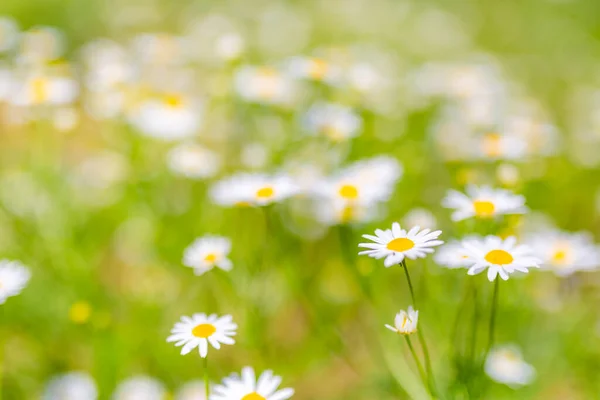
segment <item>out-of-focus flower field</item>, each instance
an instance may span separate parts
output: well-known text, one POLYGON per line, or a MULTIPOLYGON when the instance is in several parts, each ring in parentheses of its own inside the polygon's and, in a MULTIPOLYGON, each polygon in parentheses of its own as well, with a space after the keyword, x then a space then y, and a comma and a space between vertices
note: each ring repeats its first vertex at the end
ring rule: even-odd
POLYGON ((600 7, 595 0, 446 1, 422 0, 324 0, 122 1, 1 0, 0 9, 0 399, 4 400, 205 400, 209 400, 600 399, 600 271, 600 85, 600 7))

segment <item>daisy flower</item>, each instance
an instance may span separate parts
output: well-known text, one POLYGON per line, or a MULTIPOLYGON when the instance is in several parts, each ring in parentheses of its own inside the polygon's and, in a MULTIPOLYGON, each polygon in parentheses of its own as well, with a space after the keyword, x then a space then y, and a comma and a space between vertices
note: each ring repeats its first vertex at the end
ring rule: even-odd
POLYGON ((439 247, 434 255, 434 260, 437 264, 451 269, 469 267, 470 265, 466 251, 460 241, 453 240, 447 243, 446 243, 439 247))
POLYGON ((66 105, 74 102, 79 92, 78 85, 75 80, 67 76, 54 76, 46 74, 38 74, 29 75, 21 82, 15 81, 14 95, 8 99, 13 105, 25 107, 47 105, 66 105))
POLYGON ((0 260, 0 304, 4 304, 8 297, 15 296, 19 294, 27 284, 31 275, 29 269, 18 261, 0 260))
POLYGON ((213 269, 215 266, 225 271, 229 271, 234 267, 231 261, 227 256, 231 249, 231 242, 229 238, 218 236, 208 235, 197 239, 189 246, 184 250, 183 263, 185 266, 193 268, 196 275, 201 275, 213 269))
POLYGON ((294 94, 294 86, 292 80, 277 69, 270 67, 264 67, 244 66, 237 71, 235 78, 235 87, 240 97, 248 101, 253 102, 267 104, 275 104, 284 105, 289 103, 293 100, 294 94))
POLYGON ((468 272, 469 276, 477 274, 488 268, 487 276, 490 281, 494 281, 498 274, 504 280, 508 279, 509 275, 517 271, 527 273, 529 268, 533 267, 538 268, 541 262, 538 258, 531 256, 532 249, 526 245, 516 245, 516 238, 512 236, 503 240, 499 237, 490 235, 483 238, 470 238, 463 241, 462 244, 466 254, 469 268, 468 272))
POLYGON ((204 382, 199 380, 195 380, 186 383, 179 388, 176 393, 174 400, 208 400, 205 394, 206 392, 206 387, 204 382))
POLYGON ((512 134, 492 132, 488 132, 478 138, 479 144, 477 156, 484 159, 491 160, 505 159, 508 160, 516 160, 526 155, 527 151, 527 143, 523 137, 512 134))
POLYGON ((41 398, 43 400, 96 400, 98 397, 98 393, 96 384, 91 376, 84 372, 69 372, 52 378, 48 383, 41 398))
POLYGON ((531 246, 535 254, 541 258, 542 262, 542 268, 551 270, 556 274, 560 276, 566 276, 581 270, 590 270, 594 269, 600 265, 600 248, 594 244, 590 235, 586 232, 572 233, 555 230, 545 233, 541 233, 533 235, 527 240, 527 244, 531 246))
POLYGON ((401 310, 395 317, 394 326, 386 324, 385 327, 394 332, 401 334, 407 335, 416 332, 417 328, 419 310, 414 310, 412 306, 409 306, 407 310, 401 310))
POLYGON ((210 194, 214 202, 223 206, 263 206, 284 200, 294 195, 298 192, 298 187, 288 175, 269 175, 257 173, 253 174, 249 173, 241 173, 217 182, 211 189, 210 194))
POLYGON ((117 387, 112 398, 114 400, 162 400, 166 398, 167 393, 164 385, 159 381, 157 379, 145 376, 135 376, 122 381, 117 387))
POLYGON ((222 384, 213 387, 209 400, 285 400, 291 398, 294 394, 294 390, 290 388, 278 389, 282 379, 280 376, 274 375, 271 370, 266 370, 256 379, 255 370, 251 367, 244 367, 241 372, 241 376, 235 373, 223 379, 222 384))
POLYGON ((189 353, 198 346, 201 357, 206 358, 208 353, 208 346, 209 342, 215 349, 220 349, 221 343, 231 345, 235 343, 232 337, 236 334, 237 324, 233 323, 231 315, 226 315, 219 317, 215 314, 207 315, 203 313, 198 313, 190 317, 182 316, 181 321, 176 323, 171 331, 171 336, 167 337, 167 342, 176 342, 175 346, 183 346, 181 352, 182 356, 189 353))
POLYGON ((19 34, 19 28, 17 24, 13 19, 5 17, 0 17, 0 53, 7 52, 12 49, 14 45, 18 42, 19 34))
POLYGON ((288 67, 290 74, 296 78, 324 82, 331 84, 335 84, 340 83, 342 76, 342 71, 339 67, 328 62, 320 58, 300 57, 294 57, 288 61, 288 67))
POLYGON ((374 242, 372 243, 361 243, 357 246, 369 249, 364 251, 359 252, 359 255, 367 255, 370 257, 378 259, 385 258, 384 265, 387 267, 401 263, 406 257, 410 259, 424 258, 429 253, 433 253, 434 249, 431 247, 442 245, 443 241, 437 239, 442 232, 439 230, 431 232, 430 228, 421 231, 419 226, 414 227, 408 231, 401 229, 400 224, 396 222, 392 224, 392 229, 381 230, 376 228, 375 232, 376 236, 368 235, 363 235, 363 237, 374 242))
POLYGON ((466 189, 466 194, 454 190, 450 190, 442 202, 443 207, 455 210, 452 215, 452 221, 459 221, 470 217, 485 218, 492 218, 499 215, 516 214, 523 214, 528 210, 525 204, 525 198, 520 195, 516 195, 507 190, 501 189, 495 189, 488 186, 482 186, 468 185, 466 189))
POLYGON ((532 382, 535 377, 535 369, 529 364, 525 362, 519 349, 513 345, 507 345, 503 346, 499 346, 491 350, 486 359, 484 369, 487 375, 496 382, 516 387, 526 385, 532 382))
POLYGON ((194 179, 200 179, 212 177, 217 173, 221 165, 221 159, 218 154, 197 144, 188 143, 184 143, 173 148, 168 154, 167 159, 167 163, 170 170, 179 175, 194 179))

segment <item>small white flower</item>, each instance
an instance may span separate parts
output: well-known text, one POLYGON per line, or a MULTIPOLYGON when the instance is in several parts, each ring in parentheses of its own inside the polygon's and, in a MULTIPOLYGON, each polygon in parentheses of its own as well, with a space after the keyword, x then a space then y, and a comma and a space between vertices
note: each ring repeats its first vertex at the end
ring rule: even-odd
POLYGON ((19 28, 16 22, 11 18, 4 17, 0 17, 0 53, 6 52, 12 49, 17 42, 19 37, 19 28))
POLYGON ((200 128, 202 119, 202 107, 200 101, 178 94, 166 95, 159 99, 152 98, 144 101, 134 110, 130 117, 130 122, 143 134, 155 138, 165 140, 179 140, 191 137, 197 134, 200 128))
POLYGON ((516 387, 526 385, 532 382, 535 377, 535 369, 529 364, 524 361, 518 347, 511 345, 499 346, 491 350, 486 359, 484 368, 486 373, 490 378, 499 383, 505 384, 512 387, 516 387))
POLYGON ((439 247, 434 255, 434 261, 439 265, 452 269, 454 268, 469 267, 470 263, 465 249, 460 241, 453 240, 447 243, 446 243, 439 247))
POLYGON ((272 176, 258 173, 254 174, 248 173, 242 173, 230 177, 218 182, 212 187, 210 192, 212 200, 216 203, 223 206, 263 206, 284 200, 294 195, 299 191, 298 187, 288 175, 276 175, 272 176))
POLYGON ((112 400, 164 400, 167 393, 163 384, 156 379, 146 376, 135 376, 122 381, 117 387, 113 395, 112 400))
POLYGON ((14 81, 14 96, 8 98, 8 101, 15 105, 24 107, 46 105, 66 105, 74 102, 79 92, 78 84, 72 78, 65 76, 54 76, 42 74, 35 74, 25 78, 23 81, 14 81))
POLYGON ((495 189, 488 186, 482 186, 468 185, 466 189, 466 194, 451 189, 443 200, 442 206, 456 210, 452 213, 452 221, 459 221, 471 217, 484 218, 492 218, 501 215, 526 213, 528 209, 525 205, 525 198, 520 195, 516 195, 507 190, 501 189, 495 189))
POLYGON ((343 141, 357 136, 362 126, 362 119, 350 108, 339 104, 323 103, 319 103, 312 106, 307 112, 304 117, 304 123, 308 131, 317 134, 323 135, 334 141, 343 141))
POLYGON ((432 228, 437 225, 437 221, 434 215, 429 210, 422 208, 414 208, 405 215, 403 219, 403 224, 410 226, 415 226, 417 225, 426 228, 432 228))
POLYGON ((535 254, 541 258, 542 262, 542 268, 549 269, 559 276, 566 276, 578 271, 595 269, 600 266, 600 247, 594 244, 591 236, 586 232, 573 233, 554 230, 555 231, 543 232, 531 235, 527 242, 532 248, 535 254))
POLYGON ((203 313, 198 313, 190 317, 185 316, 181 317, 181 322, 177 322, 171 332, 171 336, 167 337, 167 342, 176 342, 175 346, 183 346, 180 354, 185 355, 191 352, 194 348, 198 347, 200 356, 204 358, 207 357, 209 343, 216 349, 220 349, 221 343, 231 345, 236 341, 231 337, 236 335, 237 324, 233 323, 231 315, 226 315, 219 317, 215 314, 207 315, 203 313))
POLYGON ((260 67, 244 66, 236 73, 235 80, 235 84, 236 90, 240 96, 247 101, 268 104, 275 104, 284 105, 290 103, 293 99, 294 91, 294 87, 291 79, 283 74, 275 68, 267 67, 260 67))
POLYGON ((409 306, 407 310, 401 310, 395 317, 394 326, 386 324, 385 327, 396 333, 406 335, 411 334, 417 331, 418 319, 419 310, 414 310, 412 306, 409 306))
POLYGON ((320 58, 300 57, 293 57, 288 63, 288 68, 291 75, 297 78, 323 82, 330 84, 340 84, 342 77, 342 69, 320 58))
POLYGON ((516 238, 511 236, 504 240, 499 237, 490 235, 483 238, 471 238, 463 240, 462 244, 470 267, 468 271, 468 275, 474 275, 480 273, 487 268, 488 270, 487 276, 490 281, 494 281, 498 274, 504 280, 508 280, 509 275, 517 271, 527 273, 529 268, 533 267, 538 268, 541 262, 538 258, 531 256, 532 249, 526 245, 516 245, 516 238))
POLYGON ((442 232, 439 230, 431 232, 430 228, 420 231, 420 226, 415 226, 408 232, 400 227, 400 223, 394 222, 391 229, 382 230, 377 228, 375 231, 376 236, 368 235, 363 235, 363 237, 372 241, 375 243, 361 243, 357 246, 369 249, 369 250, 359 252, 359 255, 367 255, 373 258, 380 259, 385 257, 384 263, 385 267, 390 267, 403 261, 405 257, 411 259, 424 258, 427 254, 435 252, 432 247, 442 245, 443 241, 437 239, 442 232))
POLYGON ((96 400, 98 397, 97 387, 93 379, 89 374, 82 372, 70 372, 65 374, 56 376, 49 381, 42 397, 42 400, 96 400))
POLYGON ((475 155, 481 158, 491 160, 505 159, 506 160, 516 160, 525 156, 527 152, 527 143, 524 138, 513 134, 505 133, 489 132, 478 138, 479 142, 478 153, 475 155))
POLYGON ((227 257, 231 249, 231 240, 225 237, 208 235, 197 239, 185 250, 183 258, 183 264, 194 269, 195 275, 201 275, 213 269, 215 266, 225 271, 230 271, 233 267, 231 260, 227 257))
POLYGON ((167 160, 169 168, 175 173, 190 178, 197 179, 213 177, 218 171, 221 165, 221 160, 218 154, 199 145, 188 143, 184 143, 175 147, 168 153, 167 160))
POLYGON ((206 391, 205 382, 198 380, 192 381, 186 383, 180 387, 175 396, 175 400, 208 400, 206 397, 206 391))
POLYGON ((26 267, 18 261, 0 260, 0 304, 4 304, 8 297, 19 295, 30 279, 31 274, 28 268, 26 267))
POLYGON ((241 376, 237 374, 232 374, 228 377, 223 379, 222 384, 213 387, 209 400, 285 400, 291 398, 294 394, 294 390, 290 388, 278 389, 282 379, 280 376, 274 375, 272 371, 266 370, 256 379, 254 369, 250 367, 244 367, 241 372, 241 376))

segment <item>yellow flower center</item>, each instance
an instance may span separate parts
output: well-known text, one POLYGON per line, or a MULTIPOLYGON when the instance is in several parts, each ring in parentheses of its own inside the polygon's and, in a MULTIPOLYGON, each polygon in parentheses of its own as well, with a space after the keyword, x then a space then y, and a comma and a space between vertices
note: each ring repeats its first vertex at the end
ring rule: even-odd
POLYGON ((489 157, 498 157, 502 154, 501 141, 502 136, 497 133, 489 133, 484 136, 483 143, 483 150, 485 154, 489 157))
POLYGON ((513 259, 512 255, 503 250, 497 249, 489 252, 485 255, 485 260, 492 264, 500 265, 504 265, 512 263, 514 259, 513 259))
POLYGON ((476 216, 482 218, 488 218, 494 215, 495 207, 493 203, 489 201, 479 200, 477 200, 473 202, 473 206, 475 211, 476 216))
POLYGON ((357 198, 358 198, 359 192, 357 187, 353 185, 348 185, 348 184, 340 187, 339 192, 338 192, 341 197, 348 200, 353 200, 357 198))
POLYGON ((559 265, 563 265, 567 263, 568 253, 569 252, 565 249, 560 249, 562 250, 558 250, 553 254, 552 259, 553 263, 559 265))
POLYGON ((415 244, 411 239, 405 238, 397 238, 390 241, 387 245, 387 249, 397 252, 403 252, 409 250, 413 248, 415 244))
POLYGON ((258 87, 259 96, 263 98, 271 98, 275 96, 278 84, 278 75, 276 70, 268 67, 263 67, 258 72, 258 87))
POLYGON ((274 189, 270 186, 265 186, 265 187, 258 189, 256 193, 256 197, 260 199, 268 199, 274 196, 274 189))
POLYGON ((201 338, 207 338, 214 334, 216 332, 216 328, 214 325, 207 323, 202 323, 204 324, 200 324, 193 328, 192 333, 195 336, 201 338))
POLYGON ((175 95, 167 95, 163 100, 166 105, 170 108, 177 109, 182 107, 184 103, 183 99, 181 96, 175 95))
POLYGON ((214 263, 216 261, 217 257, 215 253, 209 253, 204 257, 204 261, 211 263, 214 263))
POLYGON ((324 61, 320 59, 313 59, 310 67, 309 74, 312 79, 319 80, 323 79, 327 72, 328 68, 328 64, 324 61))
POLYGON ((36 78, 31 82, 32 88, 33 101, 37 104, 42 103, 46 101, 48 96, 48 83, 47 79, 43 78, 36 78))
POLYGON ((241 400, 265 400, 267 399, 256 392, 252 392, 244 396, 241 400))

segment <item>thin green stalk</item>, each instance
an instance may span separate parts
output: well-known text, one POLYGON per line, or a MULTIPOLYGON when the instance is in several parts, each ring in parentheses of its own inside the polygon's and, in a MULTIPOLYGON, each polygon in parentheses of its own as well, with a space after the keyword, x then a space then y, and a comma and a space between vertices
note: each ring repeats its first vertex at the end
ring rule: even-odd
POLYGON ((409 335, 404 335, 406 341, 414 360, 417 367, 422 380, 426 387, 429 387, 429 382, 424 370, 419 360, 415 350, 409 337, 409 335))
MULTIPOLYGON (((435 396, 437 392, 436 388, 435 381, 430 359, 428 348, 421 327, 417 328, 417 334, 421 345, 425 361, 425 366, 429 379, 429 383, 431 394, 435 396)), ((411 296, 413 307, 417 308, 416 303, 414 291, 410 275, 407 268, 405 259, 402 259, 402 265, 405 273, 411 296)))
POLYGON ((495 281, 493 293, 491 313, 490 317, 489 326, 489 330, 488 343, 486 351, 486 358, 494 343, 495 329, 495 324, 498 305, 499 287, 499 283, 500 279, 497 277, 495 281))
POLYGON ((208 366, 208 359, 206 356, 204 359, 204 377, 205 391, 206 399, 208 400, 210 393, 209 385, 208 366))

